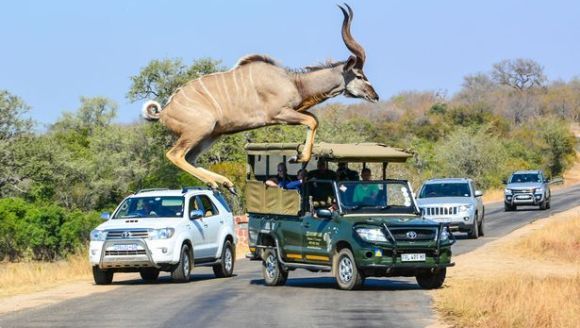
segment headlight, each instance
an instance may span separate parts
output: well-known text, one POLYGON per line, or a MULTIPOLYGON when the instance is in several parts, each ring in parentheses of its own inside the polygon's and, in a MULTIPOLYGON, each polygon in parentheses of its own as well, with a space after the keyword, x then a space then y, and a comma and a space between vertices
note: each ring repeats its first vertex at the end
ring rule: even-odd
POLYGON ((466 212, 470 211, 473 207, 473 205, 467 204, 463 205, 460 205, 459 208, 459 212, 466 212))
POLYGON ((381 229, 373 228, 357 228, 356 231, 359 236, 365 241, 370 242, 386 242, 387 240, 381 229))
POLYGON ((440 241, 445 241, 449 240, 450 234, 447 227, 443 227, 443 228, 440 233, 440 241))
POLYGON ((542 188, 536 188, 535 191, 535 193, 543 193, 544 191, 544 189, 542 188))
POLYGON ((161 229, 153 229, 149 231, 149 238, 153 240, 160 239, 168 239, 172 237, 175 231, 175 229, 171 228, 163 228, 161 229))
POLYGON ((102 241, 106 240, 107 232, 105 231, 94 229, 96 230, 92 230, 90 234, 90 240, 93 241, 102 241))
POLYGON ((507 189, 507 187, 504 191, 505 195, 512 195, 512 191, 511 189, 507 189))

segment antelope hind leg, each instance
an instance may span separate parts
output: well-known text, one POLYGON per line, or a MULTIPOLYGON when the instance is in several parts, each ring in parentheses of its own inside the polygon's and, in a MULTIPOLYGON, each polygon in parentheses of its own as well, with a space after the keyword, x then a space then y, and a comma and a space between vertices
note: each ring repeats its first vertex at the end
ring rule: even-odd
POLYGON ((195 159, 203 149, 204 140, 203 136, 196 138, 186 138, 182 136, 170 150, 166 153, 166 157, 175 165, 186 172, 197 178, 214 189, 218 189, 218 185, 215 180, 215 177, 205 170, 194 166, 185 159, 189 152, 190 158, 195 159))
POLYGON ((237 194, 234 188, 234 184, 227 178, 221 175, 203 168, 197 168, 202 171, 209 176, 211 176, 216 183, 226 188, 233 194, 237 195, 237 194))

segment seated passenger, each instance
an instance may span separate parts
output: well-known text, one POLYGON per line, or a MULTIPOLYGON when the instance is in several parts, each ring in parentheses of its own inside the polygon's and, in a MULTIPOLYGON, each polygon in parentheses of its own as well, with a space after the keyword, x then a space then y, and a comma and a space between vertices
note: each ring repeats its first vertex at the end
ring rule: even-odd
POLYGON ((339 162, 338 164, 338 168, 336 173, 337 175, 337 179, 340 181, 357 181, 359 180, 359 176, 357 172, 348 168, 348 163, 344 162, 339 162))
POLYGON ((319 180, 336 180, 337 176, 335 172, 329 169, 328 170, 327 162, 322 159, 319 159, 317 163, 317 169, 310 172, 307 174, 308 180, 316 179, 319 180))
POLYGON ((307 170, 305 169, 300 169, 298 172, 296 181, 292 181, 286 184, 286 189, 292 190, 295 189, 300 189, 302 185, 302 184, 306 179, 307 174, 307 170))
POLYGON ((141 209, 136 211, 136 215, 144 217, 153 216, 157 216, 157 210, 155 205, 153 201, 147 201, 147 200, 142 203, 142 207, 141 209))
MULTIPOLYGON (((378 185, 374 184, 357 184, 354 191, 353 199, 353 203, 358 204, 374 205, 376 203, 377 197, 379 193, 379 189, 378 185)), ((364 168, 361 172, 362 181, 370 181, 372 176, 371 170, 368 168, 364 168)))
POLYGON ((265 184, 270 187, 278 187, 286 189, 288 184, 293 181, 288 175, 286 165, 283 163, 279 163, 277 166, 277 173, 276 177, 271 178, 266 181, 265 184))

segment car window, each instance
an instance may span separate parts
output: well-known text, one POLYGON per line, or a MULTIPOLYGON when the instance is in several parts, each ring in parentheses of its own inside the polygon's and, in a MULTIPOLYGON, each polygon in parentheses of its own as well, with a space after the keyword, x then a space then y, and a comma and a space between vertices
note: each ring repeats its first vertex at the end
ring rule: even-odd
POLYGON ((510 180, 510 183, 523 183, 536 182, 540 182, 541 177, 542 176, 536 173, 523 173, 519 174, 513 174, 510 180))
POLYGON ((146 218, 167 217, 181 217, 183 213, 184 198, 179 196, 165 196, 163 197, 134 197, 126 199, 120 206, 118 211, 114 214, 113 219, 116 219, 132 217, 146 218))
POLYGON ((196 196, 196 200, 198 208, 202 210, 204 214, 204 217, 208 217, 213 216, 218 214, 218 210, 217 209, 208 196, 204 195, 198 195, 200 196, 196 196))
POLYGON ((424 185, 420 193, 419 198, 425 198, 448 197, 471 197, 471 192, 468 183, 430 183, 424 185))

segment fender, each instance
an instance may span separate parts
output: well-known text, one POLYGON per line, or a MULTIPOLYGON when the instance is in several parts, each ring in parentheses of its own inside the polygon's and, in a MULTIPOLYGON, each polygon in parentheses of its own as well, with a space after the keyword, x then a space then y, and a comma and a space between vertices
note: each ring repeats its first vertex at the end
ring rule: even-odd
POLYGON ((193 243, 190 239, 187 231, 181 231, 179 234, 173 237, 174 239, 172 261, 172 263, 178 263, 180 259, 180 256, 181 248, 183 244, 186 240, 189 240, 191 247, 192 258, 195 259, 195 256, 193 248, 194 244, 193 243))
POLYGON ((220 231, 218 237, 218 243, 217 252, 214 257, 217 259, 221 258, 222 251, 226 238, 228 235, 232 237, 233 241, 233 246, 235 250, 235 248, 237 241, 236 235, 231 226, 224 226, 220 231))

